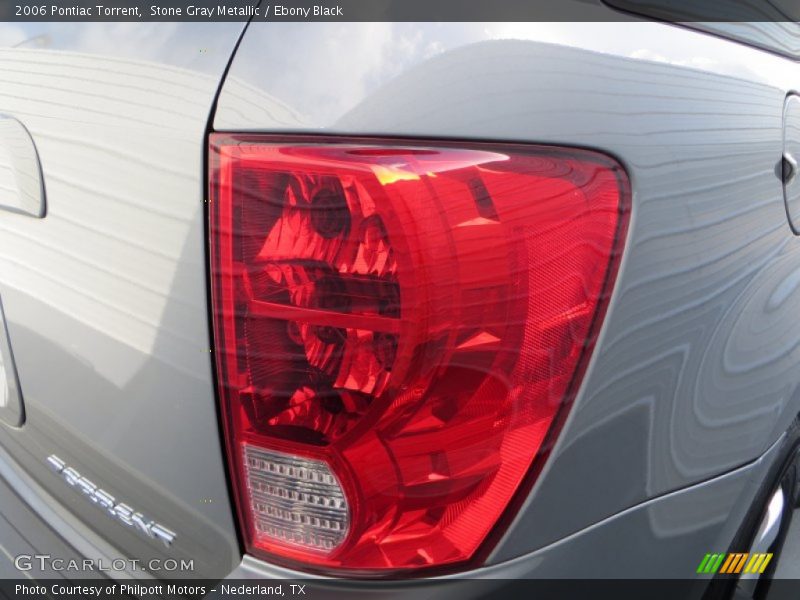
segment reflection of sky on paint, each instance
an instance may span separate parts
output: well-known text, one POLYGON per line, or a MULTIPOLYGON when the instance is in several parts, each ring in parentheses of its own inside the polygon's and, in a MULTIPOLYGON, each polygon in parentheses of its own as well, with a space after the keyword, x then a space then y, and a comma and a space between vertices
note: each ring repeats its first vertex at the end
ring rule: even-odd
MULTIPOLYGON (((589 23, 523 23, 487 24, 486 31, 492 38, 535 39, 540 41, 595 50, 603 53, 709 70, 725 75, 737 76, 779 86, 786 86, 789 78, 788 63, 782 60, 774 60, 768 65, 760 57, 770 54, 760 50, 754 53, 752 48, 741 43, 724 40, 708 33, 699 33, 677 25, 648 22, 611 23, 607 22, 589 23), (707 58, 719 53, 711 49, 718 48, 720 43, 728 44, 729 59, 724 62, 707 58)), ((772 36, 787 36, 784 23, 729 23, 714 25, 717 30, 727 30, 732 34, 749 34, 755 39, 768 39, 772 36)))
POLYGON ((236 78, 255 83, 276 99, 291 99, 292 108, 300 114, 327 120, 343 113, 381 85, 414 65, 443 51, 482 38, 481 26, 477 24, 379 23, 263 23, 251 28, 245 38, 250 56, 264 54, 264 63, 253 60, 239 62, 236 78), (297 94, 297 90, 304 90, 309 95, 297 94))
POLYGON ((739 44, 676 26, 646 22, 609 23, 605 22, 551 23, 258 23, 250 28, 243 44, 248 60, 235 61, 230 76, 257 86, 271 97, 289 106, 309 122, 332 123, 383 84, 401 73, 435 55, 467 44, 500 39, 530 40, 576 47, 614 55, 699 69, 784 87, 788 86, 787 62, 739 44), (719 44, 725 44, 727 59, 723 62, 707 57, 720 55, 719 44), (263 61, 253 60, 254 56, 263 56, 263 61))
POLYGON ((216 72, 220 61, 227 61, 232 43, 232 36, 242 28, 244 23, 167 23, 163 22, 143 23, 124 22, 120 23, 0 23, 0 48, 13 46, 21 48, 54 49, 155 62, 185 67, 203 72, 216 72))
MULTIPOLYGON (((727 42, 729 59, 723 63, 706 57, 715 55, 721 41, 713 36, 691 32, 680 27, 648 22, 607 23, 603 22, 509 23, 259 23, 251 27, 244 43, 250 50, 249 55, 264 56, 263 61, 242 61, 234 64, 232 75, 260 87, 273 98, 287 103, 293 110, 320 123, 336 119, 390 79, 433 56, 464 45, 492 39, 532 40, 589 49, 609 54, 697 68, 785 87, 789 70, 784 60, 765 61, 745 46, 727 42)), ((60 49, 172 64, 208 73, 230 50, 230 36, 220 34, 223 28, 241 24, 209 23, 0 23, 0 47, 11 46, 60 49)))
POLYGON ((6 47, 15 45, 21 43, 28 37, 22 24, 4 22, 0 22, 0 47, 6 47))

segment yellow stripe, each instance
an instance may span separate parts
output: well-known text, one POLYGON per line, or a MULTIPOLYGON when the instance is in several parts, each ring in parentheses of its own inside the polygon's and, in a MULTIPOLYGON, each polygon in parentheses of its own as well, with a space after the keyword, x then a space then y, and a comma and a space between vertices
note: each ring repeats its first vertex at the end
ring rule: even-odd
POLYGON ((760 568, 759 573, 763 573, 765 570, 770 561, 773 556, 773 554, 771 553, 767 553, 764 561, 761 565, 760 568))
POLYGON ((741 554, 741 558, 733 571, 734 573, 739 574, 744 566, 745 563, 749 555, 748 553, 741 554))
POLYGON ((763 554, 756 553, 752 555, 750 560, 744 572, 747 573, 755 572, 757 568, 757 563, 763 559, 763 554))

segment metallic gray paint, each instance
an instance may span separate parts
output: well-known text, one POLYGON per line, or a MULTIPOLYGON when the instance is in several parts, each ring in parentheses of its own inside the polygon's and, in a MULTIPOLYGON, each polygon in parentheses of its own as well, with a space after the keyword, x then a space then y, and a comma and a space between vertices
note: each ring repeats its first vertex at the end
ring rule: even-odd
POLYGON ((25 473, 115 548, 111 557, 195 559, 195 577, 224 576, 240 558, 220 445, 210 357, 204 230, 204 150, 207 124, 221 78, 244 23, 82 24, 0 25, 0 38, 17 47, 0 49, 0 113, 12 115, 26 126, 38 148, 48 194, 48 215, 40 220, 0 211, 0 289, 27 411, 27 423, 17 431, 0 425, 0 443, 25 473), (98 513, 97 507, 49 472, 44 459, 54 453, 112 494, 178 533, 175 544, 169 549, 98 513))
POLYGON ((549 461, 524 506, 489 560, 500 563, 542 547, 642 502, 708 480, 758 458, 788 426, 800 409, 800 324, 800 244, 788 226, 776 165, 782 154, 783 103, 788 92, 800 84, 800 65, 772 54, 671 25, 651 23, 467 24, 294 24, 291 28, 256 22, 247 31, 222 90, 215 122, 216 129, 500 140, 586 146, 613 154, 627 167, 634 191, 629 237, 609 311, 580 392, 549 461), (297 51, 280 54, 277 49, 291 46, 297 51))

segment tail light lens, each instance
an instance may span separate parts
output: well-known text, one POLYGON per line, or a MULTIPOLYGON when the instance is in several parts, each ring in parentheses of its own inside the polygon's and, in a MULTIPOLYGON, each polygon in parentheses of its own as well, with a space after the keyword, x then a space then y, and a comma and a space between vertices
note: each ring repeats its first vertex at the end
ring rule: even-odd
POLYGON ((212 135, 210 208, 213 293, 218 380, 239 511, 249 552, 339 571, 398 571, 453 564, 473 558, 510 504, 578 384, 614 273, 626 221, 627 183, 620 167, 608 157, 584 150, 498 145, 456 147, 446 144, 300 138, 288 140, 256 135, 212 135))

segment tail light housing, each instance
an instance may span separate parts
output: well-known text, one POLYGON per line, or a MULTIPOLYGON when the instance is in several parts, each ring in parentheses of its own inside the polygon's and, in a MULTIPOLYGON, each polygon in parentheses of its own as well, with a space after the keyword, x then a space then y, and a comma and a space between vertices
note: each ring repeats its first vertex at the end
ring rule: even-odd
POLYGON ((612 284, 627 222, 628 188, 624 172, 614 160, 591 151, 536 146, 460 144, 354 139, 215 134, 211 136, 210 203, 211 266, 218 383, 237 504, 248 551, 281 562, 340 573, 392 573, 458 564, 475 558, 544 454, 579 383, 612 284))

